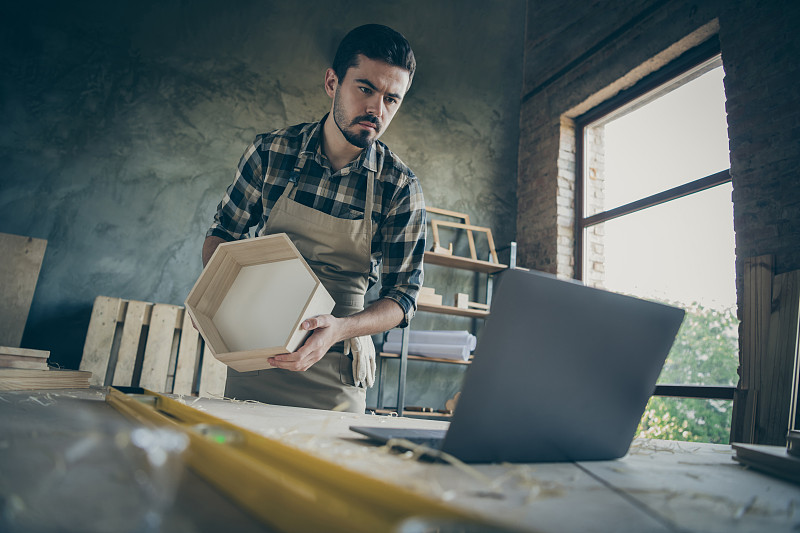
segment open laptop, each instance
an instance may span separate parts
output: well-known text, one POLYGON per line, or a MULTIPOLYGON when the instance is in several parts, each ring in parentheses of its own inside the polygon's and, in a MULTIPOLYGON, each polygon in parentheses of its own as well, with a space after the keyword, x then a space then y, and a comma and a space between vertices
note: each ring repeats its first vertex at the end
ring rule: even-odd
POLYGON ((465 376, 461 395, 448 430, 433 430, 350 426, 352 430, 379 441, 401 438, 433 446, 466 462, 541 462, 606 460, 623 456, 628 450, 641 417, 685 314, 681 309, 589 287, 541 273, 509 269, 499 275, 487 320, 477 344, 473 361, 465 376))

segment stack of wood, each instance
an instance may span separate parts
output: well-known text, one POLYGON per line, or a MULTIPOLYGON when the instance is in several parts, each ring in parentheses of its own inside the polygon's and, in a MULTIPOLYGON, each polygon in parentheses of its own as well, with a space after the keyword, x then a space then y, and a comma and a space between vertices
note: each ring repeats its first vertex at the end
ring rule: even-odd
POLYGON ((90 372, 49 368, 47 362, 49 351, 45 351, 10 347, 0 347, 0 390, 25 390, 48 389, 81 388, 89 388, 90 372))

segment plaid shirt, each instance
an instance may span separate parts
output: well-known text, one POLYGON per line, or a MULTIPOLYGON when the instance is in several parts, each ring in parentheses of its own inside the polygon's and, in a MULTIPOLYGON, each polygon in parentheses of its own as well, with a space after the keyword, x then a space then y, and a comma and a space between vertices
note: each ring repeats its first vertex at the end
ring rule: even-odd
POLYGON ((241 158, 234 181, 228 188, 218 207, 207 236, 216 236, 229 241, 247 238, 251 227, 256 225, 255 235, 262 236, 271 210, 284 191, 297 163, 303 168, 297 178, 295 190, 290 193, 294 201, 333 216, 345 219, 364 219, 367 170, 376 172, 372 218, 375 230, 371 244, 370 287, 378 280, 377 269, 382 260, 380 297, 395 300, 405 312, 404 326, 414 316, 416 300, 423 278, 422 264, 425 247, 426 216, 421 186, 412 171, 380 141, 365 149, 357 159, 335 173, 331 172, 330 164, 319 148, 325 115, 320 122, 298 125, 257 136, 241 158))

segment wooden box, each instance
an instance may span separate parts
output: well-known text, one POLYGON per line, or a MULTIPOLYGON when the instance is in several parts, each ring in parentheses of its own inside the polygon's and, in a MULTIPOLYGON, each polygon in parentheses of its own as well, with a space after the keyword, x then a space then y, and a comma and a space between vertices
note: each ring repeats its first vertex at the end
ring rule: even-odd
POLYGON ((303 320, 317 315, 330 313, 334 307, 334 301, 285 233, 273 235, 220 244, 212 256, 187 298, 185 306, 206 343, 218 360, 240 372, 272 368, 267 361, 269 356, 296 351, 310 333, 299 328, 303 320))

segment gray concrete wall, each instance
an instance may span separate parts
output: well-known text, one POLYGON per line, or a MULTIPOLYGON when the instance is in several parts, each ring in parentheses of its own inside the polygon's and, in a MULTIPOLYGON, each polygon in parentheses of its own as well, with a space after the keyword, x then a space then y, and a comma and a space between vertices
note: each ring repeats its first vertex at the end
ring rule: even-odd
POLYGON ((471 213, 474 223, 491 227, 499 244, 515 237, 517 143, 525 5, 523 0, 494 2, 401 0, 396 2, 308 1, 229 1, 43 2, 0 7, 0 231, 48 239, 48 246, 23 345, 52 351, 55 362, 77 368, 94 296, 99 294, 141 300, 181 304, 200 271, 200 247, 213 212, 245 146, 259 132, 320 118, 330 104, 322 88, 323 74, 341 37, 351 28, 370 21, 387 24, 406 34, 415 50, 420 66, 409 96, 383 140, 419 175, 429 204, 471 213))

